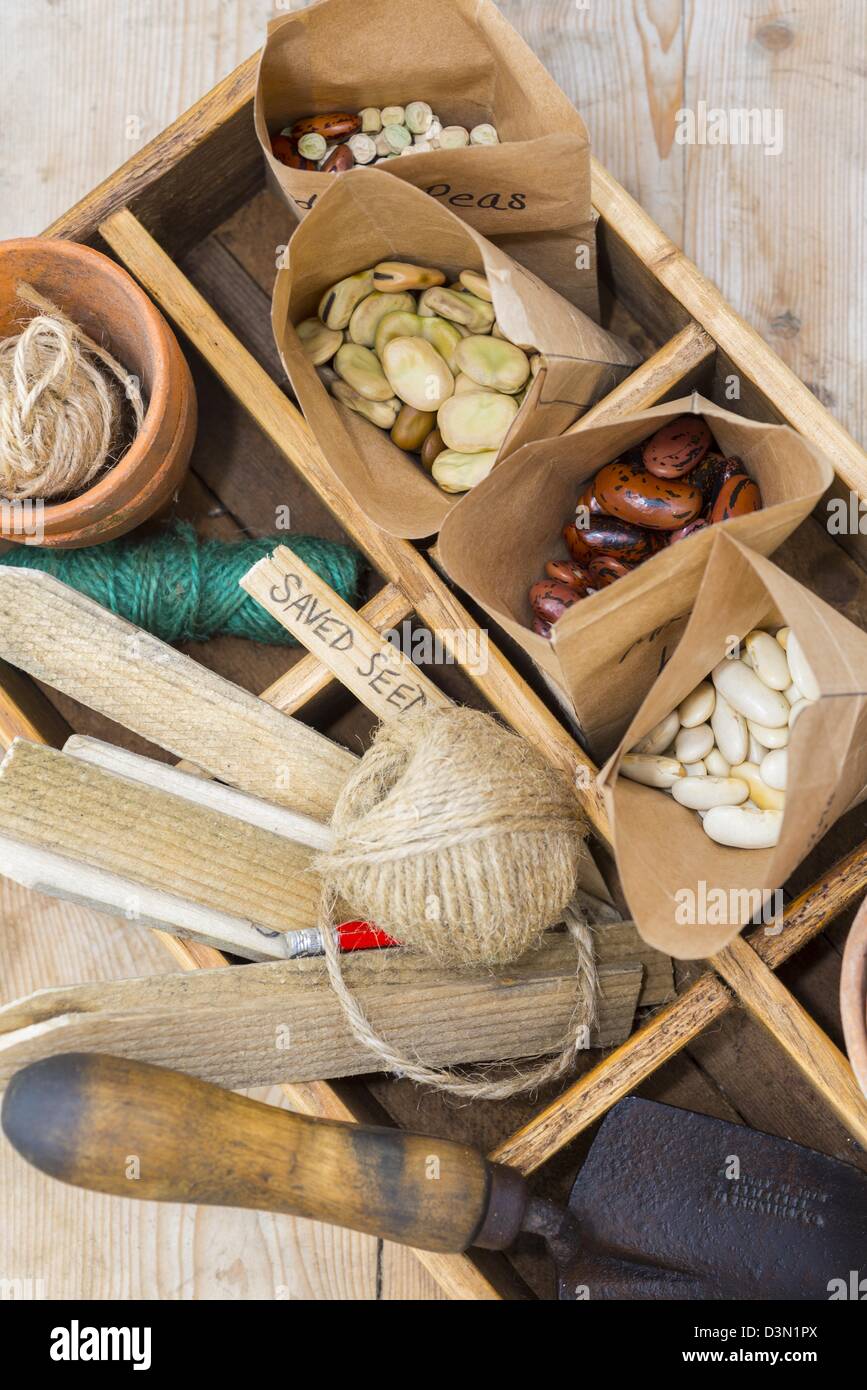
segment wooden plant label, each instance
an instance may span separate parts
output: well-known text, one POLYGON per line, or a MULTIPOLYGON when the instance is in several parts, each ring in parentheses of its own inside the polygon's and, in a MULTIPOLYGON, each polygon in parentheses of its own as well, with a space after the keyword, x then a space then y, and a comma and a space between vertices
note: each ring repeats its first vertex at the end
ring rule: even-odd
POLYGON ((371 626, 288 548, 280 545, 271 557, 262 558, 240 581, 243 588, 312 653, 379 719, 386 722, 409 710, 429 703, 448 704, 448 699, 418 667, 371 626))

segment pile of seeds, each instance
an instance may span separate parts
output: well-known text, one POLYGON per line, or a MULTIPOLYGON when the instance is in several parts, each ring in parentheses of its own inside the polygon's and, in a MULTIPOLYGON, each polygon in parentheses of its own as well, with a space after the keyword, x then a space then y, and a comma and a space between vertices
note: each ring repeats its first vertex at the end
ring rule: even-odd
POLYGON ((786 626, 773 633, 756 628, 747 635, 738 654, 724 658, 698 687, 623 758, 620 772, 629 779, 669 792, 677 802, 699 813, 706 834, 719 844, 740 848, 769 848, 777 844, 781 831, 788 779, 788 748, 792 730, 802 710, 820 698, 821 690, 796 635, 786 626))
POLYGON ((473 145, 499 144, 498 132, 492 124, 482 123, 470 130, 460 125, 445 126, 429 104, 423 101, 414 101, 405 106, 367 107, 356 114, 340 112, 302 118, 272 137, 272 152, 276 158, 289 167, 338 173, 353 167, 377 164, 405 155, 424 153, 436 149, 457 149, 473 145))
POLYGON ((337 400, 389 433, 396 446, 419 455, 421 464, 443 491, 457 493, 469 490, 489 474, 541 364, 540 356, 507 340, 498 325, 490 285, 482 273, 467 269, 448 287, 443 271, 401 262, 384 262, 340 281, 322 296, 316 317, 306 319, 295 328, 304 349, 337 400))

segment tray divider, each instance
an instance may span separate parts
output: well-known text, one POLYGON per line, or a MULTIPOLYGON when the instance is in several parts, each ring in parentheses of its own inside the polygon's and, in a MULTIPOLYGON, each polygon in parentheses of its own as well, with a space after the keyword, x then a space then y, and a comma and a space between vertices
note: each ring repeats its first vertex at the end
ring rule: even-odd
POLYGON ((699 379, 709 368, 716 351, 715 343, 699 324, 690 322, 670 339, 570 427, 565 433, 571 435, 626 415, 641 412, 670 398, 689 393, 697 384, 699 379))

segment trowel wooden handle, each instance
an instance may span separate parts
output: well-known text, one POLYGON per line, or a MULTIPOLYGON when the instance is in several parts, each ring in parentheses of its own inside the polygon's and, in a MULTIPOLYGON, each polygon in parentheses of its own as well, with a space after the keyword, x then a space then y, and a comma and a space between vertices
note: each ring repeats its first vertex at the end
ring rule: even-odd
POLYGON ((462 1145, 383 1128, 312 1119, 260 1103, 174 1071, 102 1054, 68 1053, 44 1059, 21 1070, 11 1079, 3 1101, 2 1122, 7 1138, 30 1163, 55 1178, 87 1188, 126 1197, 261 1209, 313 1218, 433 1251, 460 1252, 472 1245, 504 1250, 519 1232, 527 1197, 523 1179, 513 1170, 492 1163, 462 1145))

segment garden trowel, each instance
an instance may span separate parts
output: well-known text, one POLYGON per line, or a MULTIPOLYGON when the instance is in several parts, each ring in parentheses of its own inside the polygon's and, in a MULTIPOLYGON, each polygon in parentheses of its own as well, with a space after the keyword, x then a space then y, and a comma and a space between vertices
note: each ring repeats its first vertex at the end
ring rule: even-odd
POLYGON ((835 1282, 867 1268, 867 1175, 844 1163, 741 1126, 632 1097, 619 1103, 605 1119, 573 1187, 567 1211, 533 1195, 518 1171, 489 1161, 467 1146, 391 1129, 317 1120, 272 1107, 170 1070, 102 1054, 68 1053, 41 1060, 15 1074, 3 1099, 2 1124, 7 1138, 28 1161, 53 1177, 98 1191, 144 1199, 261 1209, 323 1220, 427 1250, 457 1253, 475 1247, 505 1251, 523 1232, 544 1237, 557 1267, 561 1299, 827 1299, 835 1282))

